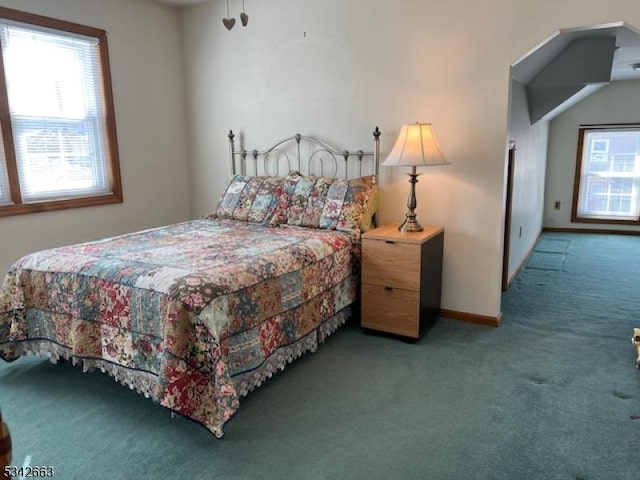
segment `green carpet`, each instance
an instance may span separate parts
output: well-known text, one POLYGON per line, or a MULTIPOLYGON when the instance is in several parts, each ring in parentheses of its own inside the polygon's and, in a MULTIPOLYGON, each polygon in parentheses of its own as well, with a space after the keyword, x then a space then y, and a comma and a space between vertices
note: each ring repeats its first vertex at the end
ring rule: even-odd
POLYGON ((30 454, 32 465, 53 465, 58 479, 451 479, 637 479, 640 448, 640 378, 631 341, 632 328, 640 325, 640 237, 595 235, 545 234, 503 300, 504 325, 496 329, 441 318, 423 339, 413 344, 383 336, 363 334, 355 324, 337 331, 317 353, 307 355, 243 400, 236 416, 226 425, 224 439, 217 440, 198 424, 179 418, 100 373, 83 374, 77 366, 56 366, 30 356, 9 364, 0 361, 0 408, 12 432, 16 465, 30 454))

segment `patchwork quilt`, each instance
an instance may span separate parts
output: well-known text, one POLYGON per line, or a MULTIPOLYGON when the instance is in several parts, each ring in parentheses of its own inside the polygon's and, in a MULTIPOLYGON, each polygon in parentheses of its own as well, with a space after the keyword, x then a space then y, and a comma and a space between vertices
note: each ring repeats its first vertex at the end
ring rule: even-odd
POLYGON ((38 252, 22 258, 10 268, 0 290, 0 358, 11 362, 27 352, 83 363, 85 369, 98 368, 168 408, 202 424, 218 437, 223 436, 223 425, 236 412, 241 397, 302 353, 313 349, 344 322, 356 297, 358 281, 359 243, 353 233, 285 226, 275 227, 232 220, 201 219, 97 241, 38 252))

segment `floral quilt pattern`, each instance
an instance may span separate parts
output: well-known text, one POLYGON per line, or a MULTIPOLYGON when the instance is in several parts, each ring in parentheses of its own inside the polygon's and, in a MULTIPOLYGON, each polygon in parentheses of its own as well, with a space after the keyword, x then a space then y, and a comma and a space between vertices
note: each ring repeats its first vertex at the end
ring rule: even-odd
POLYGON ((95 364, 120 379, 125 379, 166 407, 201 423, 219 438, 224 424, 238 409, 239 398, 304 351, 315 349, 332 322, 339 326, 357 296, 358 246, 355 236, 345 232, 291 227, 270 227, 260 224, 228 220, 202 219, 98 241, 39 252, 22 258, 11 267, 0 289, 0 358, 11 361, 28 352, 52 355, 95 364))

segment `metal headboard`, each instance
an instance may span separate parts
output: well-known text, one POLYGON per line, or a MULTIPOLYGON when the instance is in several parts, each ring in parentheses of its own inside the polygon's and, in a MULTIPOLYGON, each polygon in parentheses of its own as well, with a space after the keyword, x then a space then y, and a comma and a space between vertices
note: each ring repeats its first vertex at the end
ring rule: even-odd
POLYGON ((366 152, 362 150, 352 151, 346 150, 340 151, 329 146, 317 139, 299 134, 281 140, 262 152, 258 150, 235 149, 235 134, 230 130, 228 134, 230 146, 230 154, 232 174, 251 175, 265 174, 271 176, 283 176, 293 169, 305 174, 314 174, 331 177, 338 177, 341 171, 344 178, 357 177, 363 176, 363 161, 366 157, 372 159, 368 174, 379 175, 379 153, 380 131, 377 126, 373 132, 374 142, 373 152, 366 152), (303 144, 307 149, 303 161, 303 144))

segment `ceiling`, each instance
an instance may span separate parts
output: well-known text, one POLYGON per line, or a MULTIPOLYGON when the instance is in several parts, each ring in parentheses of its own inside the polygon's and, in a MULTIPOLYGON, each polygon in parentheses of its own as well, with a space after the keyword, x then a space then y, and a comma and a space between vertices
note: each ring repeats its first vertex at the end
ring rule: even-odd
POLYGON ((537 46, 513 65, 512 74, 514 78, 522 83, 527 83, 553 59, 561 53, 571 42, 582 38, 603 36, 616 38, 616 46, 611 73, 611 81, 619 80, 640 79, 640 70, 635 70, 630 66, 635 63, 640 63, 640 31, 622 21, 604 25, 560 30, 537 46))
POLYGON ((541 118, 550 119, 574 105, 592 93, 614 81, 631 80, 640 80, 640 69, 634 69, 633 64, 640 64, 640 30, 622 22, 601 25, 560 30, 537 46, 512 66, 511 76, 526 87, 529 106, 530 118, 533 124, 541 118))

